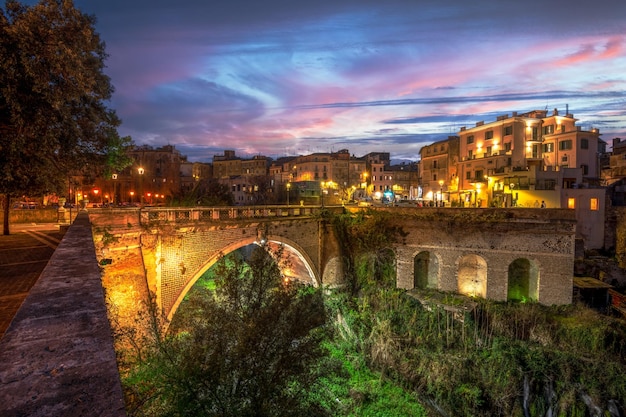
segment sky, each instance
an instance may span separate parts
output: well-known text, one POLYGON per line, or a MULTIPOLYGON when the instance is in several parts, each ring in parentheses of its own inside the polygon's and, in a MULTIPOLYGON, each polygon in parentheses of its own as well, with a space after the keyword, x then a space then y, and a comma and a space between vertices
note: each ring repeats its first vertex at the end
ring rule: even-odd
POLYGON ((110 105, 122 120, 118 133, 131 136, 137 145, 173 145, 192 161, 211 162, 213 156, 228 149, 243 157, 262 155, 274 158, 347 149, 357 157, 372 152, 390 152, 393 160, 418 160, 420 147, 456 134, 462 126, 473 127, 477 121, 493 122, 500 115, 542 109, 570 111, 583 129, 600 128, 601 138, 610 144, 614 137, 626 138, 626 3, 622 0, 569 1, 447 0, 208 0, 73 0, 79 9, 98 18, 96 26, 109 54, 106 71, 116 89, 110 105))

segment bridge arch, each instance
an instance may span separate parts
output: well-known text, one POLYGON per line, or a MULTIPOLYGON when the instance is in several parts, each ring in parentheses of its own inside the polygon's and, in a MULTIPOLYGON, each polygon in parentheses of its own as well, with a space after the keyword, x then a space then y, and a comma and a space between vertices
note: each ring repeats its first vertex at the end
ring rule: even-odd
POLYGON ((440 263, 439 256, 433 252, 429 251, 421 251, 415 255, 413 259, 414 268, 413 281, 414 279, 413 288, 425 289, 430 288, 437 289, 439 285, 440 267, 440 263))
MULTIPOLYGON (((223 256, 244 247, 254 244, 258 245, 262 244, 254 235, 229 244, 224 247, 219 251, 210 256, 207 260, 195 273, 192 278, 188 280, 186 284, 176 299, 172 307, 167 315, 167 319, 171 320, 187 294, 199 279, 207 271, 223 256)), ((294 262, 299 271, 305 270, 308 274, 310 281, 314 286, 319 286, 319 278, 312 267, 313 262, 303 249, 296 243, 289 239, 277 236, 267 236, 267 242, 263 242, 275 247, 281 246, 286 250, 283 254, 283 258, 289 257, 295 255, 290 261, 294 262)), ((294 269, 289 268, 291 272, 294 269)), ((288 274, 287 277, 293 277, 288 274)))
POLYGON ((538 300, 539 276, 539 269, 537 261, 525 258, 517 258, 510 263, 508 267, 507 280, 507 300, 515 301, 538 300))
POLYGON ((487 263, 485 259, 477 254, 468 254, 459 258, 457 262, 457 280, 458 292, 461 294, 486 298, 487 290, 487 263))

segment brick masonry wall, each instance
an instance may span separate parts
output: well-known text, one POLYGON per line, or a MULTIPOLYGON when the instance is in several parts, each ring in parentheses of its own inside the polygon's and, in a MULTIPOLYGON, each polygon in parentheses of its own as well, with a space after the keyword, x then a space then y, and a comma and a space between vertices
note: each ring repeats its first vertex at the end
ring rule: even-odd
POLYGON ((402 227, 408 234, 405 238, 403 244, 395 248, 398 265, 398 287, 410 289, 414 287, 414 257, 424 251, 431 252, 439 261, 439 275, 438 290, 458 292, 459 266, 460 259, 467 255, 476 255, 486 261, 487 269, 486 297, 497 300, 507 300, 508 270, 510 264, 517 259, 527 259, 539 268, 538 301, 544 304, 567 304, 572 302, 572 283, 574 258, 575 221, 565 212, 560 220, 552 214, 543 218, 530 219, 518 218, 489 219, 484 217, 467 217, 459 218, 450 210, 448 218, 425 218, 413 217, 409 214, 402 216, 402 227))

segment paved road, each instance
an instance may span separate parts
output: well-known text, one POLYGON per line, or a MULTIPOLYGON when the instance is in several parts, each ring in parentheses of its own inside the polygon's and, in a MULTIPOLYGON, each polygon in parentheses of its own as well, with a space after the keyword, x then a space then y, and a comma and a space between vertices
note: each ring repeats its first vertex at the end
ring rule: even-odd
POLYGON ((11 235, 0 235, 0 338, 4 335, 14 316, 48 262, 62 238, 64 233, 57 224, 16 224, 11 226, 11 235))

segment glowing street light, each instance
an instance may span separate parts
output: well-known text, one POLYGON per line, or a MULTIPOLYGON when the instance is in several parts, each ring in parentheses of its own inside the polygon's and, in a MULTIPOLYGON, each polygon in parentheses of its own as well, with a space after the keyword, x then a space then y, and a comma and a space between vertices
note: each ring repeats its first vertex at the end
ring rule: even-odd
POLYGON ((443 180, 439 180, 440 190, 440 206, 443 206, 443 186, 444 182, 443 180))
POLYGON ((140 167, 138 169, 138 173, 140 176, 140 206, 143 207, 143 175, 145 172, 144 168, 140 167))
POLYGON ((290 202, 290 194, 291 182, 289 182, 286 184, 287 192, 287 205, 289 208, 290 202))

